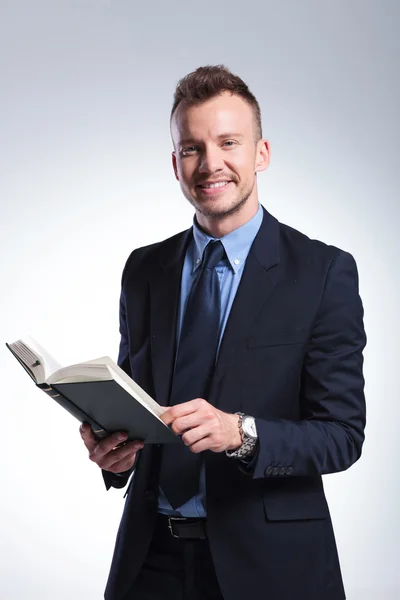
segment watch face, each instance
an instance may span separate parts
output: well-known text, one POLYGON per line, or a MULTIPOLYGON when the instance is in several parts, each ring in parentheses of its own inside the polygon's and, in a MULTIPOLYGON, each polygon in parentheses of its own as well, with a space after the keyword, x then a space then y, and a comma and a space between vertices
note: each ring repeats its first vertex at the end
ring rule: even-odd
POLYGON ((253 417, 248 416, 243 418, 242 425, 243 430, 246 436, 253 438, 257 438, 258 437, 255 420, 253 417))

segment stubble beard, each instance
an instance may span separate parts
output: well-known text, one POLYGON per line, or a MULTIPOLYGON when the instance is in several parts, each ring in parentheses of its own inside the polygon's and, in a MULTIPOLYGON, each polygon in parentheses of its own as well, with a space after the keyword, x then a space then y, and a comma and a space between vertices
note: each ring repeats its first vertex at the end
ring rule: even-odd
POLYGON ((214 221, 222 220, 227 217, 238 213, 247 202, 254 189, 255 183, 255 179, 252 185, 250 185, 245 189, 241 191, 238 191, 238 196, 231 201, 225 206, 218 208, 219 207, 214 207, 212 203, 208 206, 205 206, 190 194, 189 190, 181 190, 186 198, 195 209, 199 213, 209 219, 216 220, 214 221))

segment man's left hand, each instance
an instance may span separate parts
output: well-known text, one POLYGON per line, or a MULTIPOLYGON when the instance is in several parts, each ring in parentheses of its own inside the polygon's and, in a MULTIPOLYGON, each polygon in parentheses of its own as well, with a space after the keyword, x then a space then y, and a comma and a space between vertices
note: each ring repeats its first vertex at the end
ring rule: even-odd
POLYGON ((238 424, 240 416, 222 412, 200 397, 188 402, 172 406, 166 409, 161 418, 166 425, 172 424, 172 431, 181 436, 184 443, 195 453, 199 453, 205 450, 210 450, 214 452, 222 452, 226 450, 234 450, 240 447, 242 443, 238 424))

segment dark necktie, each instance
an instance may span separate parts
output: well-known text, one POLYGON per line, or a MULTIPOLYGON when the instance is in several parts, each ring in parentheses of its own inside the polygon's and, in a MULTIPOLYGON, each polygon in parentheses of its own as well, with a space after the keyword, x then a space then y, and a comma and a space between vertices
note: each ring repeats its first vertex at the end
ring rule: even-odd
MULTIPOLYGON (((219 337, 220 317, 220 290, 218 276, 215 267, 225 254, 224 247, 220 241, 211 241, 204 250, 202 265, 189 293, 182 324, 171 390, 170 405, 182 403, 198 398, 207 398, 215 364, 219 337)), ((163 449, 159 483, 170 504, 174 509, 182 505, 198 492, 201 461, 201 454, 195 454, 182 444, 165 444, 163 449)))

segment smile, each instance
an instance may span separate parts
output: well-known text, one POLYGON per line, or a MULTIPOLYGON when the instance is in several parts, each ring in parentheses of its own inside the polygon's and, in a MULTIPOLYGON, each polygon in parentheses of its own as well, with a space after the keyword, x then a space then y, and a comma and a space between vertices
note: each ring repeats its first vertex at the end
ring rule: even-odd
POLYGON ((230 183, 230 181, 222 181, 220 182, 211 183, 207 184, 203 184, 198 187, 200 187, 204 189, 210 189, 223 187, 230 183))
POLYGON ((207 183, 196 186, 197 188, 199 196, 206 197, 218 197, 224 194, 229 190, 232 185, 234 185, 232 181, 221 181, 217 182, 207 183))
POLYGON ((230 183, 232 183, 229 181, 216 181, 212 183, 204 183, 199 185, 198 187, 199 187, 203 190, 213 190, 225 187, 230 183))

